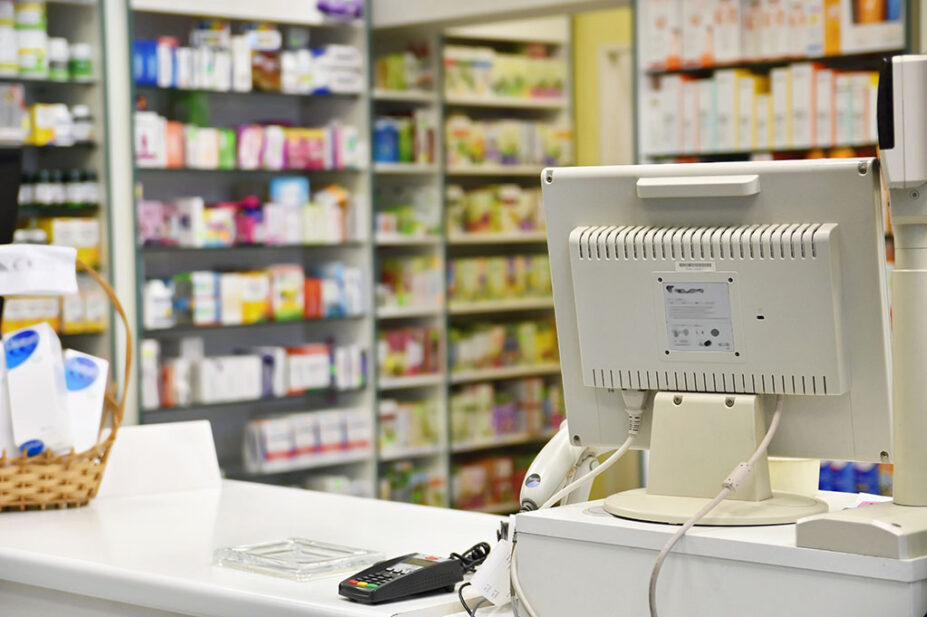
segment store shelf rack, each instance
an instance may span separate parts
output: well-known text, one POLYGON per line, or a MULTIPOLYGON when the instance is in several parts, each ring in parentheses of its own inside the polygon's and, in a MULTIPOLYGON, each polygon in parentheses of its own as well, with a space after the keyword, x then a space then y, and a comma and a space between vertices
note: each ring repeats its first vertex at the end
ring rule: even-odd
MULTIPOLYGON (((297 263, 306 268, 337 261, 360 268, 367 278, 362 285, 366 305, 362 314, 345 317, 198 328, 183 326, 160 330, 141 330, 141 336, 159 341, 163 349, 171 349, 188 337, 202 338, 207 355, 229 353, 245 346, 266 344, 287 345, 330 341, 336 344, 358 343, 366 349, 367 378, 364 386, 356 391, 323 390, 282 398, 140 411, 141 422, 157 422, 204 418, 212 423, 220 464, 229 475, 267 482, 297 483, 333 469, 366 483, 370 496, 376 493, 376 458, 372 450, 346 453, 342 456, 298 462, 292 468, 268 470, 267 474, 246 474, 242 459, 244 427, 250 420, 268 415, 349 407, 367 411, 372 426, 375 422, 375 376, 369 367, 375 354, 372 280, 373 237, 365 230, 356 238, 342 243, 287 246, 254 245, 208 248, 144 246, 136 250, 137 287, 141 290, 145 279, 198 269, 248 270, 278 263, 297 263)), ((265 0, 258 4, 237 0, 130 0, 130 31, 137 40, 171 36, 186 42, 191 25, 204 18, 228 20, 236 34, 248 23, 272 23, 284 30, 293 26, 308 28, 313 46, 335 43, 357 47, 363 60, 363 84, 370 83, 369 48, 369 1, 362 19, 347 22, 324 18, 310 3, 296 12, 287 0, 265 0)), ((358 93, 314 95, 279 92, 232 92, 208 90, 179 90, 149 86, 134 87, 126 107, 133 108, 137 93, 144 96, 149 109, 169 117, 179 109, 172 102, 193 96, 213 127, 265 122, 269 118, 296 126, 322 126, 332 121, 356 127, 362 139, 370 132, 371 90, 366 86, 358 93)), ((277 170, 135 168, 135 182, 145 199, 168 200, 181 196, 200 195, 208 202, 236 200, 246 195, 262 193, 271 179, 282 176, 308 177, 313 192, 335 182, 351 193, 361 221, 370 221, 372 166, 368 160, 359 168, 277 170)), ((144 300, 140 291, 136 304, 143 308, 144 300)), ((143 311, 139 309, 138 324, 144 324, 143 311)))

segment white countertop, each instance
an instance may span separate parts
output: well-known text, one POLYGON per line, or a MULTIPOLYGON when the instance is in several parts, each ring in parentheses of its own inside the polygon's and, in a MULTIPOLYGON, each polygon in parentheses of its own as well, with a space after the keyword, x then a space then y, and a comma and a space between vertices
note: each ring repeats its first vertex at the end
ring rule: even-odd
POLYGON ((453 593, 372 607, 349 602, 337 595, 337 583, 345 577, 343 573, 303 583, 213 566, 213 551, 229 546, 299 537, 382 551, 389 557, 417 551, 444 555, 463 551, 479 541, 494 543, 500 517, 348 497, 225 480, 219 488, 141 496, 100 498, 82 509, 0 514, 0 579, 198 617, 393 616, 425 617, 460 612, 453 593))
MULTIPOLYGON (((927 557, 907 560, 900 560, 795 547, 795 524, 746 527, 695 527, 689 531, 684 541, 675 547, 674 552, 754 563, 896 581, 913 582, 927 579, 927 557)), ((658 551, 679 527, 635 521, 615 517, 605 512, 600 501, 584 503, 518 515, 516 521, 518 534, 533 534, 571 540, 600 543, 658 551)), ((855 500, 855 494, 821 492, 817 496, 829 504, 832 512, 851 505, 855 500)))

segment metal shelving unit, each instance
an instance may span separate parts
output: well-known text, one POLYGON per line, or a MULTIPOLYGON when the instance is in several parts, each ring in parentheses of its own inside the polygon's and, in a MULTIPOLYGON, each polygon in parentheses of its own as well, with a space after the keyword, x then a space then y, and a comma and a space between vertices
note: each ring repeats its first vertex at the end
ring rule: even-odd
MULTIPOLYGON (((440 83, 440 41, 437 35, 430 33, 383 33, 376 33, 373 46, 375 58, 385 54, 406 52, 411 44, 425 44, 428 50, 427 66, 435 79, 431 89, 389 90, 374 86, 373 117, 412 113, 423 109, 435 117, 435 163, 374 163, 374 212, 393 205, 391 195, 402 186, 426 199, 433 217, 441 217, 440 195, 443 185, 443 168, 441 156, 443 149, 442 112, 437 89, 440 83)), ((442 435, 446 432, 445 413, 440 413, 446 406, 445 390, 446 376, 443 362, 439 373, 404 376, 378 375, 377 406, 389 400, 405 403, 436 399, 442 435)), ((384 485, 393 466, 409 463, 424 466, 430 473, 445 480, 445 496, 449 490, 445 440, 425 447, 399 450, 383 450, 380 442, 381 425, 377 422, 377 446, 378 477, 384 485)), ((378 281, 383 259, 419 256, 443 256, 443 237, 436 234, 420 235, 380 234, 376 235, 376 277, 378 281)), ((440 305, 380 306, 377 310, 377 336, 388 330, 413 326, 437 327, 443 324, 445 307, 440 305)), ((441 349, 446 350, 446 340, 440 340, 441 349)), ((445 500, 430 505, 450 505, 445 500)), ((385 487, 381 492, 382 497, 389 498, 385 487)), ((442 258, 438 265, 443 271, 444 263, 442 258)))
MULTIPOLYGON (((21 225, 28 226, 37 219, 58 217, 91 218, 99 222, 100 263, 98 270, 112 282, 112 238, 110 210, 109 146, 106 118, 106 88, 101 76, 105 74, 105 21, 102 3, 95 0, 49 0, 45 6, 48 37, 63 37, 70 43, 90 43, 93 76, 86 79, 57 80, 16 76, 0 77, 1 84, 19 84, 23 87, 26 103, 64 103, 70 108, 76 105, 87 105, 93 118, 93 139, 64 146, 52 144, 42 146, 22 144, 23 171, 29 173, 45 169, 88 169, 96 172, 99 191, 99 205, 78 208, 38 206, 24 206, 19 209, 18 215, 21 225)), ((64 344, 94 355, 110 359, 115 357, 111 315, 108 309, 105 331, 61 335, 64 344)))
MULTIPOLYGON (((360 315, 209 327, 180 326, 164 329, 143 329, 140 338, 152 338, 169 347, 188 337, 202 338, 207 355, 230 353, 251 345, 293 345, 318 342, 357 343, 366 349, 367 380, 363 388, 350 390, 324 389, 279 398, 140 410, 141 422, 210 419, 221 465, 230 477, 292 484, 333 469, 366 483, 370 496, 375 494, 376 468, 372 450, 349 451, 256 474, 245 472, 242 456, 245 425, 252 419, 275 415, 329 409, 361 409, 369 412, 371 425, 375 423, 375 378, 370 366, 375 355, 371 280, 363 281, 366 309, 360 315)), ((135 182, 145 199, 167 200, 190 195, 202 196, 207 203, 240 199, 244 195, 265 193, 270 179, 281 176, 308 177, 313 192, 335 182, 348 190, 364 228, 359 237, 335 244, 279 245, 248 245, 213 248, 138 246, 135 257, 138 283, 138 324, 143 324, 142 281, 197 269, 243 271, 265 267, 275 263, 296 263, 308 268, 336 261, 360 268, 369 280, 373 258, 373 242, 365 223, 370 220, 372 170, 368 161, 360 168, 303 170, 162 168, 135 167, 135 182)), ((177 97, 195 97, 209 118, 208 126, 229 127, 272 120, 296 126, 322 126, 334 121, 356 127, 362 140, 370 131, 370 92, 324 95, 295 94, 280 92, 234 92, 135 86, 127 105, 133 105, 137 95, 144 95, 148 109, 171 118, 177 97)), ((192 3, 175 0, 130 0, 130 30, 134 38, 149 39, 171 35, 184 42, 191 26, 204 17, 229 20, 235 33, 247 22, 272 22, 284 29, 295 25, 309 28, 312 46, 334 43, 355 46, 364 59, 363 80, 369 82, 369 14, 357 23, 324 20, 310 8, 295 10, 286 0, 266 0, 258 4, 234 0, 204 0, 192 3)))
MULTIPOLYGON (((483 46, 511 52, 524 43, 539 43, 547 46, 566 66, 565 93, 572 92, 570 73, 570 22, 566 17, 533 21, 531 27, 505 27, 500 24, 450 29, 444 36, 444 45, 483 46)), ((513 119, 554 122, 572 118, 570 94, 561 97, 516 98, 491 95, 476 97, 441 90, 445 117, 457 113, 479 119, 513 119)), ((447 261, 460 257, 492 256, 546 253, 546 232, 468 233, 445 229, 445 257, 447 261)), ((509 322, 519 319, 553 314, 553 298, 526 297, 490 301, 464 302, 451 300, 447 303, 446 320, 448 330, 459 325, 488 322, 509 322)), ((541 165, 449 165, 445 163, 445 183, 461 185, 466 190, 504 183, 530 187, 540 187, 541 165)), ((550 434, 497 435, 494 439, 455 443, 448 433, 449 450, 447 454, 452 472, 455 465, 492 452, 505 453, 514 449, 520 452, 538 451, 550 434)), ((463 387, 531 377, 559 378, 559 363, 530 366, 495 367, 478 370, 449 371, 447 398, 463 387)), ((519 503, 488 504, 482 511, 501 513, 517 511, 519 503)))

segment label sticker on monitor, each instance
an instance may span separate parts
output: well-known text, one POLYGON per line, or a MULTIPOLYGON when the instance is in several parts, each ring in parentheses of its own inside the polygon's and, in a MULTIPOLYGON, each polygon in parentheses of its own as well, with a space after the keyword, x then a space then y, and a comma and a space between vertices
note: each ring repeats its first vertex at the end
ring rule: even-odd
POLYGON ((713 283, 663 282, 664 303, 669 349, 676 351, 695 351, 734 352, 734 345, 729 286, 727 283, 713 283))

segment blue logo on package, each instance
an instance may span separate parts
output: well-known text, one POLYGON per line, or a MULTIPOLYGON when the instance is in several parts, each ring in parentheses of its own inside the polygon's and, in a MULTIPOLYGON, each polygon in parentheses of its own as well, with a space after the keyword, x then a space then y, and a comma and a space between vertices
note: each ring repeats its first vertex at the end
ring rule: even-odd
POLYGON ((5 350, 7 369, 13 369, 24 363, 32 354, 38 346, 39 340, 39 335, 37 331, 29 329, 18 333, 13 336, 4 343, 5 350))
POLYGON ((66 386, 69 391, 77 391, 89 387, 96 380, 99 375, 99 369, 96 364, 87 358, 79 357, 75 357, 67 360, 65 367, 65 374, 66 386))
POLYGON ((39 455, 43 452, 45 448, 44 444, 41 440, 35 439, 23 443, 20 447, 20 451, 28 457, 39 455))

